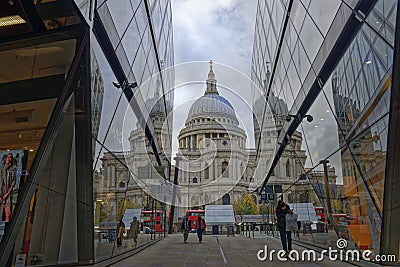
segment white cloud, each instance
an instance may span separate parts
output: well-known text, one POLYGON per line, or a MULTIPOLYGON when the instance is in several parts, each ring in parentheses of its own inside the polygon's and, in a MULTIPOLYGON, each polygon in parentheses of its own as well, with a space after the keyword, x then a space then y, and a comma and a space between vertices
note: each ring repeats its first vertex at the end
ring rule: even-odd
POLYGON ((188 1, 180 0, 173 0, 172 5, 174 37, 175 63, 181 63, 191 61, 201 61, 213 59, 214 61, 228 65, 238 69, 248 75, 250 71, 256 7, 256 0, 238 1, 240 0, 192 0, 188 1))

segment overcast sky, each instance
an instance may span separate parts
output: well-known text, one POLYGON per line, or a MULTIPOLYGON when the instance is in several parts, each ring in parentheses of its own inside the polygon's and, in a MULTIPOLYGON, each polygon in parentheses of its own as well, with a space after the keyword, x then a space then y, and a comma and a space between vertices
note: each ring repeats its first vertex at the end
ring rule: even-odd
POLYGON ((214 70, 218 84, 219 93, 230 101, 234 107, 242 128, 246 131, 248 138, 248 146, 254 147, 252 118, 245 115, 251 114, 251 100, 245 98, 250 96, 249 92, 250 84, 247 77, 250 73, 257 1, 252 0, 172 0, 175 64, 179 66, 175 67, 177 89, 175 92, 174 109, 173 146, 173 155, 178 147, 177 140, 177 135, 183 127, 190 107, 197 98, 204 94, 205 82, 209 68, 207 63, 210 59, 216 62, 214 70), (183 83, 192 83, 185 86, 179 87, 183 83), (236 68, 241 73, 234 73, 236 68), (203 86, 197 82, 204 82, 203 86), (235 96, 231 93, 238 94, 235 96))
POLYGON ((176 64, 193 61, 208 61, 211 59, 216 62, 228 65, 237 69, 249 76, 250 71, 256 11, 256 0, 172 0, 172 5, 175 59, 176 64))

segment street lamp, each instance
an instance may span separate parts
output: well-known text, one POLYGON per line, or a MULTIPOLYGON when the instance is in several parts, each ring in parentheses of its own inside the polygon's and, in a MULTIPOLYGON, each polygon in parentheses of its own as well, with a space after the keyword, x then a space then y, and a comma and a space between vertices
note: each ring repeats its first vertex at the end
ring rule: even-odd
POLYGON ((130 83, 125 82, 121 85, 120 83, 112 82, 113 86, 119 89, 120 88, 122 87, 123 91, 126 88, 133 88, 137 87, 138 84, 136 82, 130 83))
POLYGON ((192 178, 191 180, 189 177, 188 190, 188 209, 190 209, 190 193, 189 195, 190 191, 189 193, 190 187, 190 182, 192 179, 192 183, 194 184, 198 184, 196 183, 198 182, 196 177, 192 178))
POLYGON ((313 120, 313 116, 308 114, 303 117, 298 113, 297 115, 289 114, 285 118, 287 122, 289 122, 293 119, 297 122, 303 121, 301 120, 304 118, 306 118, 308 122, 312 122, 313 120))

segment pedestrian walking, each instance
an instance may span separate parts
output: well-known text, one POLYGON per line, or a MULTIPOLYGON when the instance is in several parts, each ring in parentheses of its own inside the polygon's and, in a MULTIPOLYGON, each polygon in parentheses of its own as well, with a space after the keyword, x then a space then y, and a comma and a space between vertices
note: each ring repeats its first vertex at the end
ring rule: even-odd
POLYGON ((203 219, 199 214, 198 219, 196 226, 197 227, 196 230, 199 242, 200 244, 202 241, 202 237, 204 232, 206 228, 206 224, 204 219, 203 219))
POLYGON ((286 253, 286 257, 292 249, 292 244, 291 231, 286 231, 286 214, 292 213, 288 204, 285 203, 281 200, 279 200, 276 208, 277 224, 277 228, 278 228, 283 249, 286 253))
POLYGON ((188 217, 189 216, 185 215, 181 224, 181 228, 184 238, 184 243, 187 243, 188 236, 191 229, 191 222, 188 217))
POLYGON ((134 216, 132 222, 130 224, 130 229, 128 231, 128 238, 132 238, 134 240, 134 244, 135 248, 137 246, 137 242, 139 230, 139 223, 136 216, 134 216))
POLYGON ((123 221, 121 220, 123 219, 121 219, 118 224, 117 227, 117 245, 118 247, 122 246, 123 234, 124 236, 125 230, 125 225, 123 221))

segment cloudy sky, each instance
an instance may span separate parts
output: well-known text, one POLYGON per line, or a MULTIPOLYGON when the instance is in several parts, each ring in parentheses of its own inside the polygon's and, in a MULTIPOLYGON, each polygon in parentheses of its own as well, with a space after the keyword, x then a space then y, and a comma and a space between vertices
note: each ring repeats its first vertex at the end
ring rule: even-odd
POLYGON ((218 84, 218 89, 221 95, 227 98, 235 108, 241 127, 245 129, 248 137, 248 145, 254 147, 252 118, 245 115, 251 114, 251 101, 249 92, 250 84, 248 77, 250 72, 257 0, 172 0, 175 63, 176 83, 178 87, 175 92, 174 109, 173 143, 174 153, 178 147, 177 140, 178 133, 184 126, 188 111, 195 100, 204 93, 206 80, 209 67, 207 62, 212 59, 215 63, 214 70, 218 84))
POLYGON ((208 61, 211 59, 216 62, 231 66, 248 75, 250 71, 255 22, 256 6, 257 0, 172 0, 175 60, 176 64, 193 61, 208 61))

